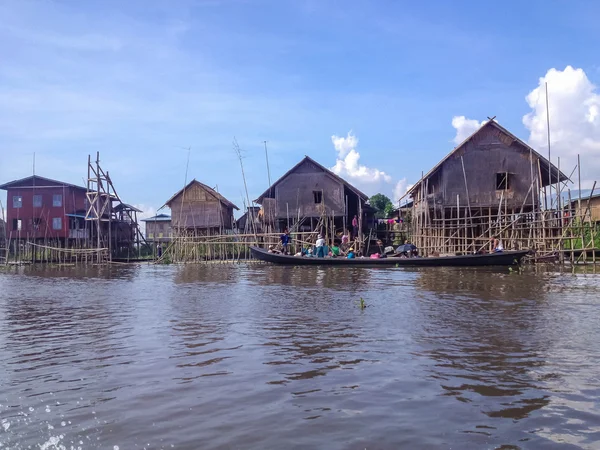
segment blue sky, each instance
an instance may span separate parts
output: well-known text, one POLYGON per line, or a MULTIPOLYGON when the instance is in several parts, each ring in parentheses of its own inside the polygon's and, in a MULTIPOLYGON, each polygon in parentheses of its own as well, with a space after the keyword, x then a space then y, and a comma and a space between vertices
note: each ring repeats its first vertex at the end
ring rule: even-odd
MULTIPOLYGON (((525 140, 533 134, 522 118, 536 110, 525 100, 550 69, 577 68, 587 79, 580 97, 564 91, 565 107, 598 101, 596 85, 600 79, 600 3, 591 1, 419 2, 383 1, 232 1, 206 0, 154 1, 2 0, 0 4, 0 183, 30 175, 34 151, 38 174, 83 185, 88 154, 100 151, 103 166, 109 170, 122 199, 153 212, 184 184, 187 147, 191 147, 189 176, 213 186, 240 207, 244 191, 239 164, 231 145, 234 135, 242 147, 250 197, 254 198, 268 187, 262 140, 268 141, 272 179, 280 176, 306 154, 332 168, 339 156, 331 138, 353 132, 362 166, 387 173, 387 181, 372 182, 359 174, 348 178, 371 195, 380 190, 392 196, 396 182, 412 183, 453 148, 457 130, 451 124, 455 115, 479 121, 495 114, 501 124, 525 140)), ((594 118, 575 138, 600 146, 600 119, 594 118)))

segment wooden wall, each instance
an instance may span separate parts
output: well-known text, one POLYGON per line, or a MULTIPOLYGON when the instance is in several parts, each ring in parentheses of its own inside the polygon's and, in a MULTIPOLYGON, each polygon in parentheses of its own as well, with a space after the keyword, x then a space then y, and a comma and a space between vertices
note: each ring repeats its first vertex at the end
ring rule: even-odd
POLYGON ((292 173, 288 175, 275 186, 276 212, 276 218, 285 219, 289 210, 290 217, 297 217, 299 208, 301 217, 318 217, 322 215, 322 208, 325 207, 326 213, 330 216, 333 211, 337 217, 345 214, 344 185, 307 160, 292 173), (322 192, 322 204, 315 203, 314 192, 322 192))
POLYGON ((587 220, 591 215, 591 220, 595 222, 600 222, 600 197, 594 197, 590 199, 583 196, 581 200, 581 210, 579 210, 579 202, 576 200, 573 201, 573 207, 576 211, 576 215, 583 218, 585 213, 588 206, 588 199, 590 204, 590 210, 589 215, 584 216, 587 220))
MULTIPOLYGON (((438 183, 433 180, 429 182, 429 192, 437 188, 435 195, 438 204, 442 204, 446 206, 456 206, 458 194, 461 206, 467 205, 467 187, 470 207, 498 207, 501 197, 507 208, 520 208, 527 196, 532 180, 532 168, 534 180, 539 177, 538 161, 534 153, 532 157, 533 164, 530 164, 530 152, 524 148, 507 135, 497 129, 489 127, 477 134, 457 152, 444 162, 438 171, 440 178, 438 183), (509 190, 496 190, 496 174, 509 172, 509 190)), ((532 205, 532 199, 530 192, 525 205, 532 205)), ((538 192, 536 187, 532 192, 538 192)))
POLYGON ((231 208, 224 205, 215 196, 198 185, 194 184, 188 188, 185 192, 174 199, 170 202, 172 228, 220 228, 231 229, 233 212, 231 208))

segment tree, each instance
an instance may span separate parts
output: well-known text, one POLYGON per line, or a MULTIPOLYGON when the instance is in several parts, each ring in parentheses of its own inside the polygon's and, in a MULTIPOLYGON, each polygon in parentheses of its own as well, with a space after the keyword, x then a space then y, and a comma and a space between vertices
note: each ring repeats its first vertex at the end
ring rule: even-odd
POLYGON ((384 194, 379 193, 372 196, 369 201, 370 206, 376 209, 375 218, 384 218, 391 217, 393 213, 394 206, 390 199, 384 194))

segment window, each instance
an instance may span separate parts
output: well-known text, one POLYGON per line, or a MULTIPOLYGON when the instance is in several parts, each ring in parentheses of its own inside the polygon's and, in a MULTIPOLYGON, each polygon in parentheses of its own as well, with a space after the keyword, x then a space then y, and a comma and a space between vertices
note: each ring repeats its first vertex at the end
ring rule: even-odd
POLYGON ((53 207, 61 207, 62 205, 62 195, 60 194, 54 194, 53 197, 53 207))
POLYGON ((42 196, 39 194, 37 194, 33 196, 33 207, 36 208, 41 208, 42 206, 42 196))
POLYGON ((317 204, 321 204, 322 202, 322 191, 313 191, 314 203, 317 204))
POLYGON ((504 173, 497 173, 496 176, 496 190, 506 190, 510 189, 510 174, 506 172, 502 172, 504 173))
POLYGON ((13 196, 13 208, 21 208, 23 199, 22 196, 13 196))
POLYGON ((62 218, 58 217, 60 218, 53 218, 52 221, 52 226, 53 230, 62 230, 62 218))
POLYGON ((13 219, 13 231, 21 231, 22 227, 22 220, 20 219, 13 219))
POLYGON ((32 221, 32 225, 34 230, 39 230, 40 225, 41 223, 41 219, 39 218, 33 218, 32 221))

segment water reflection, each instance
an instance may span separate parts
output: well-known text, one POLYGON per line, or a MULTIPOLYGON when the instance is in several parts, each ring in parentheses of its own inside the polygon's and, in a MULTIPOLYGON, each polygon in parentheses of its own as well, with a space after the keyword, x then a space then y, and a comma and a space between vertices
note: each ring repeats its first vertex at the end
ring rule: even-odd
POLYGON ((309 316, 296 316, 286 318, 270 317, 263 323, 262 332, 266 340, 263 344, 267 349, 264 364, 276 366, 283 379, 269 380, 270 384, 283 384, 289 381, 308 379, 325 375, 331 370, 343 368, 348 368, 365 360, 366 355, 361 354, 357 346, 359 342, 359 336, 349 328, 348 324, 336 322, 316 322, 309 316))
POLYGON ((420 305, 424 326, 415 338, 424 348, 415 354, 429 358, 434 362, 429 369, 430 377, 437 380, 446 395, 453 396, 461 402, 472 403, 483 410, 486 416, 521 419, 549 404, 549 395, 543 390, 543 381, 532 377, 532 373, 545 365, 545 357, 550 343, 544 338, 545 324, 539 321, 535 313, 546 301, 544 278, 493 270, 475 271, 453 270, 438 270, 421 273, 417 282, 424 290, 435 293, 435 297, 425 297, 420 305))
POLYGON ((178 284, 195 283, 206 283, 217 284, 236 283, 242 271, 234 269, 231 265, 218 263, 212 263, 210 264, 193 264, 178 266, 174 266, 175 274, 174 282, 178 284))
POLYGON ((383 269, 205 265, 104 268, 33 269, 0 273, 0 359, 0 421, 0 442, 7 448, 69 447, 98 448, 232 448, 236 447, 277 448, 292 441, 300 448, 364 448, 566 448, 565 443, 589 449, 600 439, 600 388, 598 340, 599 278, 590 273, 565 274, 531 271, 387 268, 383 269), (356 305, 362 296, 370 306, 363 311, 356 305))
POLYGON ((337 270, 326 267, 301 266, 297 267, 283 267, 269 266, 266 271, 264 267, 252 268, 250 277, 253 284, 264 286, 275 285, 285 286, 291 288, 319 288, 339 290, 341 286, 345 290, 349 288, 369 285, 373 275, 378 269, 347 268, 349 270, 337 270))

